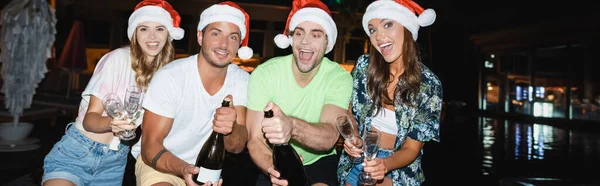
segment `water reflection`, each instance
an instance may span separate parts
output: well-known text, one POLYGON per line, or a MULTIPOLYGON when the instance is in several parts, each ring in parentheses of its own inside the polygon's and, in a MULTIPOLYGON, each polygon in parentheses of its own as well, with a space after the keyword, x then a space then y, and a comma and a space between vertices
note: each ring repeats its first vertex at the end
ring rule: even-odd
POLYGON ((596 170, 600 163, 600 134, 584 131, 579 131, 560 128, 542 124, 534 124, 500 120, 489 118, 480 118, 481 143, 483 151, 481 161, 482 175, 486 175, 502 177, 518 176, 539 177, 547 177, 574 178, 596 170))
MULTIPOLYGON (((533 131, 534 149, 534 159, 538 159, 543 160, 544 158, 544 151, 546 147, 545 142, 551 143, 553 140, 553 131, 551 130, 547 130, 548 127, 543 125, 536 124, 535 123, 533 127, 533 131)), ((547 148, 552 148, 549 144, 547 148)))
POLYGON ((494 144, 495 140, 495 131, 494 129, 496 121, 492 119, 488 118, 481 118, 485 121, 481 123, 482 127, 482 142, 484 151, 482 161, 482 174, 485 175, 490 175, 492 171, 494 158, 493 150, 492 148, 494 144))

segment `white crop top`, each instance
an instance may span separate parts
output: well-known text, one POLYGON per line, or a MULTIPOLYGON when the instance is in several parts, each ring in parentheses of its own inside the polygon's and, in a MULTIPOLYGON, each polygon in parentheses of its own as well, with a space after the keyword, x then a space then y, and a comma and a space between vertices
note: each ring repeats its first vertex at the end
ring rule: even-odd
POLYGON ((379 112, 377 115, 372 118, 372 127, 374 127, 382 132, 388 133, 393 135, 397 135, 398 129, 396 122, 396 116, 394 111, 387 109, 382 109, 384 110, 383 112, 379 112))

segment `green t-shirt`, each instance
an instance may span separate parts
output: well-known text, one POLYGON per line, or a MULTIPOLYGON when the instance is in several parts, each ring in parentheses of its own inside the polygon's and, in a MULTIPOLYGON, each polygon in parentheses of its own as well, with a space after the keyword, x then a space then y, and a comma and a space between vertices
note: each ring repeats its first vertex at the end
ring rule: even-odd
MULTIPOLYGON (((347 109, 352 91, 352 78, 350 74, 338 65, 338 63, 331 61, 327 58, 323 58, 317 73, 308 85, 302 88, 298 85, 293 75, 292 68, 292 54, 273 58, 260 65, 251 72, 248 89, 248 98, 247 109, 258 111, 263 111, 268 102, 272 101, 279 106, 286 115, 295 117, 303 120, 309 123, 319 123, 323 106, 327 104, 331 104, 342 108, 347 109)), ((296 151, 303 157, 305 166, 313 163, 322 157, 336 153, 334 148, 327 151, 316 151, 303 146, 292 139, 290 142, 296 151)))

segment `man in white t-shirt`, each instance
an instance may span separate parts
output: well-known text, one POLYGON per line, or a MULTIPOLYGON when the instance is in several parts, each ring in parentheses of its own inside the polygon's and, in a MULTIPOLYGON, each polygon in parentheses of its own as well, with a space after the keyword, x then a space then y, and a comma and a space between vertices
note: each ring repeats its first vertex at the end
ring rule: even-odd
MULTIPOLYGON (((198 42, 201 46, 199 54, 176 60, 158 70, 151 81, 142 105, 145 109, 141 140, 132 149, 132 155, 137 158, 135 170, 137 185, 150 185, 158 183, 166 183, 172 185, 196 185, 192 179, 193 174, 212 172, 214 176, 215 170, 205 169, 194 166, 199 152, 205 142, 213 130, 224 135, 225 150, 232 153, 239 153, 245 148, 247 137, 245 121, 247 85, 249 74, 236 65, 230 63, 237 53, 242 59, 251 57, 252 51, 247 47, 249 18, 246 12, 237 5, 231 2, 223 2, 214 5, 203 11, 200 17, 197 34, 198 42), (230 100, 234 107, 220 107, 223 100, 230 100)), ((213 183, 217 182, 221 170, 216 170, 217 178, 213 183)))

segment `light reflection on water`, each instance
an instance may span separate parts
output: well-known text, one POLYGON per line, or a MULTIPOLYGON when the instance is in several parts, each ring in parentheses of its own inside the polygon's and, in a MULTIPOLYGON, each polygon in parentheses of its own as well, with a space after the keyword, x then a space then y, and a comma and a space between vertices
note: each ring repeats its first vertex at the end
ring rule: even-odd
POLYGON ((493 119, 487 118, 483 118, 484 121, 481 123, 482 133, 483 154, 482 163, 482 173, 483 175, 487 175, 491 174, 492 171, 494 158, 493 153, 493 148, 492 150, 495 140, 495 133, 494 126, 496 126, 493 119))
POLYGON ((520 123, 489 118, 480 118, 481 143, 483 152, 481 162, 483 175, 503 175, 521 171, 528 175, 535 174, 546 176, 561 175, 561 171, 565 173, 570 173, 566 169, 557 171, 555 166, 564 165, 569 166, 578 170, 591 169, 600 164, 600 135, 584 131, 578 131, 559 128, 547 125, 539 124, 520 123))

